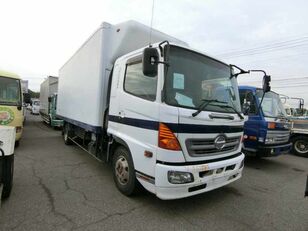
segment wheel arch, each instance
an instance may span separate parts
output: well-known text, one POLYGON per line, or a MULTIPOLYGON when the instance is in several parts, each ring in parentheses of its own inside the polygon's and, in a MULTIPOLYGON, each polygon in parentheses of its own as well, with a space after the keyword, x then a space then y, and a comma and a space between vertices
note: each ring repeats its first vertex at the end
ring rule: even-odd
POLYGON ((110 162, 112 160, 112 156, 113 156, 115 150, 120 146, 121 146, 125 147, 128 151, 131 156, 131 152, 129 147, 127 143, 122 138, 112 135, 110 139, 112 140, 112 141, 108 148, 107 158, 107 162, 110 162))

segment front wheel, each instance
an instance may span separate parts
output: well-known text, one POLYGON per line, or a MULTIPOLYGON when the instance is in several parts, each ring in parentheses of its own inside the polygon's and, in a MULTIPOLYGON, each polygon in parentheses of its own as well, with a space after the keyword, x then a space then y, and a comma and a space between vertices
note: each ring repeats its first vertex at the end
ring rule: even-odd
POLYGON ((8 198, 10 195, 13 183, 14 162, 14 155, 9 155, 11 156, 7 156, 2 160, 4 161, 3 178, 3 184, 2 199, 8 198))
POLYGON ((132 158, 129 152, 125 147, 121 146, 115 150, 113 157, 112 165, 113 171, 113 177, 116 185, 120 192, 127 196, 131 196, 136 193, 137 189, 137 181, 135 173, 135 171, 133 163, 132 158))
POLYGON ((306 136, 298 136, 292 139, 293 146, 293 150, 294 154, 300 156, 304 157, 308 157, 308 137, 306 136))

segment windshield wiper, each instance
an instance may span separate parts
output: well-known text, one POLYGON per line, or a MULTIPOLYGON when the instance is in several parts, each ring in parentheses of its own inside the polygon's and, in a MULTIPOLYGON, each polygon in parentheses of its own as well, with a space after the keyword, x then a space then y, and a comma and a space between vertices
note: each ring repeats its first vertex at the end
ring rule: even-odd
MULTIPOLYGON (((205 109, 205 107, 213 103, 222 103, 226 104, 227 102, 216 100, 218 99, 212 100, 201 99, 203 100, 200 100, 204 102, 200 104, 202 105, 199 106, 197 111, 193 113, 192 114, 193 117, 197 116, 201 111, 205 109)), ((214 106, 222 106, 220 105, 214 104, 214 106)))
POLYGON ((216 105, 221 107, 224 108, 229 108, 233 110, 241 119, 245 119, 244 118, 241 114, 241 113, 236 110, 233 106, 227 105, 216 105))
POLYGON ((229 108, 233 110, 241 119, 244 119, 244 117, 233 107, 227 104, 228 103, 224 101, 214 100, 207 100, 203 99, 202 101, 204 101, 199 107, 197 111, 193 113, 192 114, 193 117, 197 116, 205 107, 211 104, 211 105, 216 106, 223 108, 229 108), (222 103, 225 105, 214 104, 212 103, 222 103))

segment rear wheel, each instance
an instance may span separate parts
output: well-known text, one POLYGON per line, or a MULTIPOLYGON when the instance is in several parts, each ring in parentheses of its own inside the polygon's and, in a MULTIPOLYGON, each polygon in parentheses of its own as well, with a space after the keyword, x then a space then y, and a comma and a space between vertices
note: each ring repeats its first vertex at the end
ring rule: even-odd
POLYGON ((63 131, 63 136, 64 142, 66 145, 70 145, 73 144, 72 140, 70 139, 72 136, 72 132, 69 124, 67 122, 64 126, 63 131))
POLYGON ((113 169, 113 177, 116 185, 120 192, 127 196, 131 196, 136 193, 137 189, 137 181, 135 173, 135 171, 133 163, 131 156, 129 152, 125 147, 121 146, 115 150, 113 157, 112 165, 113 169))
POLYGON ((297 136, 292 139, 293 146, 293 150, 294 154, 298 155, 299 156, 308 157, 308 137, 306 136, 297 136))
POLYGON ((10 195, 13 183, 14 162, 14 155, 9 155, 11 156, 7 156, 2 160, 4 161, 3 178, 3 186, 2 199, 8 198, 10 195))

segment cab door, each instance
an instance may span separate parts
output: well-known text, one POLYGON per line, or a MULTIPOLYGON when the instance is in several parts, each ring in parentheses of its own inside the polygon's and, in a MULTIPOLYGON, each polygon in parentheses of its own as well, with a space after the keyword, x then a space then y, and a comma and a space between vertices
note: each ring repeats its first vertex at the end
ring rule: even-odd
POLYGON ((128 59, 125 63, 124 69, 121 73, 121 79, 119 82, 119 87, 117 92, 118 104, 118 109, 113 111, 114 115, 113 119, 117 121, 117 132, 120 138, 126 142, 130 150, 136 170, 151 176, 155 176, 156 151, 158 136, 159 105, 156 100, 157 94, 157 83, 158 77, 149 77, 144 75, 142 71, 142 63, 141 54, 128 59), (152 158, 145 157, 145 152, 150 152, 153 154, 152 158))
POLYGON ((242 110, 247 117, 248 115, 248 120, 245 122, 244 127, 244 149, 256 149, 257 147, 258 140, 261 126, 262 118, 259 113, 257 101, 255 96, 251 90, 240 90, 240 98, 241 102, 242 110))

